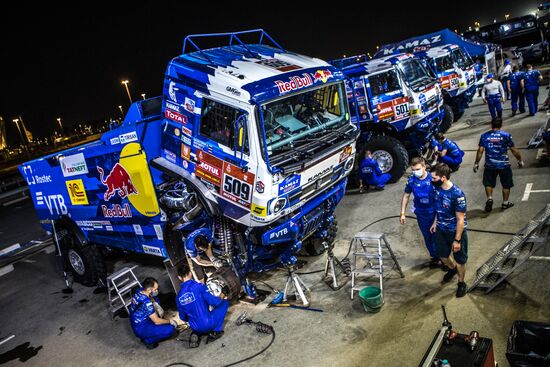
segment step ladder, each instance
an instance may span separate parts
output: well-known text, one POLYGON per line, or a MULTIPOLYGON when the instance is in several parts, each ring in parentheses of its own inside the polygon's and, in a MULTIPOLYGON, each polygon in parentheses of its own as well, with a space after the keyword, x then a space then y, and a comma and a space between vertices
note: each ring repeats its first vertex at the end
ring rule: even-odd
POLYGON ((489 293, 505 280, 512 273, 530 258, 540 248, 549 242, 550 238, 550 203, 544 208, 509 240, 488 260, 477 270, 475 280, 467 292, 469 292, 477 288, 485 289, 485 293, 489 293))
POLYGON ((113 318, 117 311, 121 310, 123 307, 129 313, 128 307, 132 301, 132 290, 136 287, 142 287, 134 272, 137 267, 137 265, 130 267, 125 267, 108 276, 107 280, 109 303, 109 312, 112 318, 113 318))
POLYGON ((542 136, 545 131, 550 127, 550 119, 549 119, 545 122, 543 122, 537 131, 531 138, 528 144, 528 149, 532 149, 537 148, 541 145, 543 141, 542 136))
POLYGON ((384 267, 392 266, 391 270, 395 268, 403 279, 404 274, 391 247, 386 238, 384 233, 368 232, 358 232, 352 240, 351 282, 351 300, 354 296, 354 291, 360 291, 364 286, 357 286, 356 281, 358 276, 367 275, 374 275, 378 276, 383 302, 383 291, 384 267), (358 259, 366 259, 366 265, 358 265, 358 259))

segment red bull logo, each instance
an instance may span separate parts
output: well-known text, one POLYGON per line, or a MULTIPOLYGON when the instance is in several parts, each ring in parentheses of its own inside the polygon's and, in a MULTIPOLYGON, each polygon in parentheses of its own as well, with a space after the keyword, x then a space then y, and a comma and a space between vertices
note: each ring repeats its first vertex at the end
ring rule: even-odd
POLYGON ((100 179, 103 184, 107 186, 107 190, 104 194, 104 200, 109 201, 117 192, 119 196, 122 200, 130 195, 138 194, 138 190, 134 185, 130 176, 124 167, 118 163, 116 163, 107 177, 104 180, 104 170, 98 166, 97 169, 100 175, 100 179))
POLYGON ((325 84, 327 80, 333 77, 332 72, 328 70, 317 70, 314 75, 314 80, 317 81, 321 81, 325 84))
POLYGON ((304 73, 302 77, 298 76, 294 76, 290 78, 290 81, 285 82, 278 80, 274 82, 278 88, 280 94, 284 93, 289 92, 306 87, 311 85, 315 82, 308 73, 304 73))

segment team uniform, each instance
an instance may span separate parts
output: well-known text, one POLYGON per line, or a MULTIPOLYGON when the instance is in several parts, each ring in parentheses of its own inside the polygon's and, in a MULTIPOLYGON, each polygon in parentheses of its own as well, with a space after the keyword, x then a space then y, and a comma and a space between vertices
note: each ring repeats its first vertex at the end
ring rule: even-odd
POLYGON ((205 236, 208 242, 212 242, 213 238, 209 234, 208 230, 205 228, 201 228, 194 231, 187 236, 184 247, 189 260, 188 262, 193 274, 199 279, 205 279, 206 274, 202 266, 195 263, 191 259, 196 257, 200 255, 201 259, 208 259, 206 253, 201 249, 197 247, 195 243, 195 239, 200 236, 205 236))
POLYGON ((378 163, 375 159, 371 158, 366 158, 361 162, 360 169, 360 178, 365 186, 372 185, 376 186, 378 188, 384 188, 387 182, 391 179, 391 175, 387 173, 383 173, 379 167, 378 163))
POLYGON ((479 143, 479 146, 485 148, 485 167, 483 175, 483 185, 486 187, 495 187, 497 175, 499 176, 503 189, 509 189, 514 186, 512 172, 508 156, 508 149, 515 146, 514 145, 511 134, 507 132, 499 130, 491 130, 481 135, 479 143))
POLYGON ((529 115, 532 116, 537 112, 538 106, 539 82, 539 78, 541 75, 538 70, 529 70, 523 74, 525 74, 524 80, 525 94, 525 98, 527 102, 529 111, 529 115))
POLYGON ((199 334, 206 334, 212 331, 219 332, 223 330, 223 322, 229 306, 229 302, 213 295, 209 292, 207 286, 192 279, 183 282, 177 297, 177 306, 181 320, 188 322, 192 330, 199 334), (214 308, 210 312, 210 307, 214 308))
POLYGON ((430 232, 430 228, 434 221, 435 215, 434 197, 435 193, 430 174, 428 174, 424 180, 413 175, 409 179, 405 187, 405 193, 412 194, 414 195, 414 199, 413 203, 414 207, 414 212, 417 218, 418 224, 424 239, 425 245, 432 259, 434 259, 438 257, 436 252, 433 234, 430 232))
POLYGON ((509 61, 507 61, 501 73, 500 77, 501 83, 502 81, 504 91, 504 95, 505 95, 507 100, 511 99, 510 98, 510 91, 508 90, 507 83, 512 72, 512 67, 509 61))
MULTIPOLYGON (((160 341, 170 338, 175 333, 175 327, 170 324, 157 325, 151 320, 149 316, 156 312, 153 304, 153 300, 148 296, 142 293, 143 288, 139 288, 134 295, 129 308, 130 320, 132 329, 135 335, 141 339, 146 344, 154 344, 160 341)), ((160 303, 158 298, 154 298, 155 302, 160 303)))
POLYGON ((449 139, 445 139, 444 141, 440 143, 436 141, 437 147, 439 151, 447 150, 445 156, 438 156, 437 160, 442 163, 447 164, 451 169, 456 170, 461 163, 463 159, 464 153, 458 146, 455 142, 449 139))
POLYGON ((502 83, 496 80, 492 80, 491 82, 485 83, 482 89, 482 96, 487 102, 491 116, 493 120, 497 117, 502 117, 502 98, 505 94, 502 83))
MULTIPOLYGON (((437 222, 436 230, 434 238, 438 257, 443 258, 448 258, 452 251, 452 247, 456 234, 457 223, 456 212, 466 213, 467 205, 465 195, 461 189, 455 183, 448 191, 441 188, 435 189, 435 203, 437 222)), ((454 259, 457 263, 462 265, 466 263, 468 258, 467 249, 468 251, 467 223, 465 218, 464 227, 461 240, 461 249, 457 252, 453 252, 454 259)))
POLYGON ((519 104, 519 112, 524 114, 525 110, 525 96, 521 84, 521 80, 525 78, 525 73, 518 71, 511 73, 509 79, 510 83, 511 95, 511 104, 512 112, 515 114, 518 109, 519 104))

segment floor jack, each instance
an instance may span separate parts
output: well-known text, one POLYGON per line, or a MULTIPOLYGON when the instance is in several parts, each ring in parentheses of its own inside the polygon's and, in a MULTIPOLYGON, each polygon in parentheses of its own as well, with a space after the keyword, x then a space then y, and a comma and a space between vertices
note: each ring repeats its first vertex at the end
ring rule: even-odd
POLYGON ((294 293, 296 297, 296 300, 300 299, 304 307, 308 307, 310 303, 305 293, 310 293, 310 290, 296 273, 294 267, 290 266, 288 269, 288 275, 287 280, 283 294, 282 301, 286 303, 289 298, 289 293, 288 293, 291 288, 294 288, 294 293))
POLYGON ((342 288, 348 281, 351 274, 351 265, 348 259, 339 260, 333 253, 334 243, 329 245, 326 241, 324 245, 327 254, 327 258, 325 263, 324 274, 324 281, 330 288, 334 290, 338 290, 342 288))

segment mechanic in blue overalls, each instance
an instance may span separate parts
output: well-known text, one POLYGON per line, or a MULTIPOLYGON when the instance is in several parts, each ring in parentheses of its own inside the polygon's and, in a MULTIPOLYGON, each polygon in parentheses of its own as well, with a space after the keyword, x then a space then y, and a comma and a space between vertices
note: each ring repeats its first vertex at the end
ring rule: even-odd
POLYGON ((391 179, 391 175, 388 173, 383 173, 380 168, 377 161, 373 158, 370 150, 365 151, 365 156, 360 165, 359 172, 361 183, 360 191, 367 190, 370 185, 374 185, 377 190, 383 190, 387 182, 391 179))
POLYGON ((542 76, 538 70, 533 70, 533 66, 527 63, 527 71, 525 72, 524 83, 525 98, 527 102, 530 116, 534 116, 537 111, 538 106, 539 83, 542 79, 542 76))
POLYGON ((189 347, 193 348, 198 347, 200 343, 202 335, 208 335, 207 343, 213 341, 219 338, 223 335, 223 324, 225 316, 228 310, 229 304, 223 291, 218 298, 210 293, 208 287, 202 283, 195 281, 189 267, 184 265, 178 267, 178 278, 182 283, 176 299, 176 304, 179 312, 180 320, 188 322, 192 331, 189 347))
MULTIPOLYGON (((476 75, 476 82, 481 80, 483 77, 484 66, 480 59, 477 59, 475 65, 474 63, 474 67, 476 75)), ((478 96, 481 97, 481 91, 482 85, 477 86, 478 96)))
POLYGON ((158 298, 158 283, 155 278, 147 277, 142 283, 142 287, 137 290, 133 297, 132 302, 129 307, 129 313, 131 325, 135 335, 143 342, 148 349, 152 349, 158 347, 158 342, 168 339, 174 334, 177 324, 175 320, 170 320, 163 318, 164 314, 158 298))
POLYGON ((502 84, 498 81, 493 78, 493 74, 488 74, 486 77, 486 82, 482 89, 482 96, 483 102, 488 104, 490 115, 494 121, 497 117, 502 118, 502 106, 501 102, 505 102, 505 93, 502 84))
POLYGON ((455 142, 447 138, 441 133, 437 133, 435 137, 435 142, 432 143, 435 151, 434 154, 437 155, 437 162, 446 164, 450 167, 452 171, 457 171, 463 159, 464 153, 458 146, 455 142))
POLYGON ((201 228, 194 231, 186 237, 184 247, 189 260, 188 263, 195 280, 204 283, 206 274, 203 268, 213 266, 217 268, 223 265, 220 260, 215 257, 212 250, 212 243, 214 240, 211 234, 211 231, 205 228, 201 228))
POLYGON ((523 80, 525 77, 525 73, 519 71, 519 67, 516 65, 514 65, 513 70, 509 77, 508 82, 508 88, 511 92, 511 100, 512 116, 515 116, 519 106, 519 113, 525 113, 525 101, 523 89, 523 80))
POLYGON ((441 263, 437 255, 433 235, 429 230, 434 221, 435 216, 434 193, 434 188, 431 181, 431 175, 427 173, 425 161, 422 157, 414 157, 411 161, 412 174, 405 186, 404 192, 402 197, 400 219, 400 224, 406 224, 406 209, 411 193, 414 195, 413 210, 416 216, 418 225, 424 239, 425 245, 431 258, 429 265, 432 268, 440 267, 441 263))

